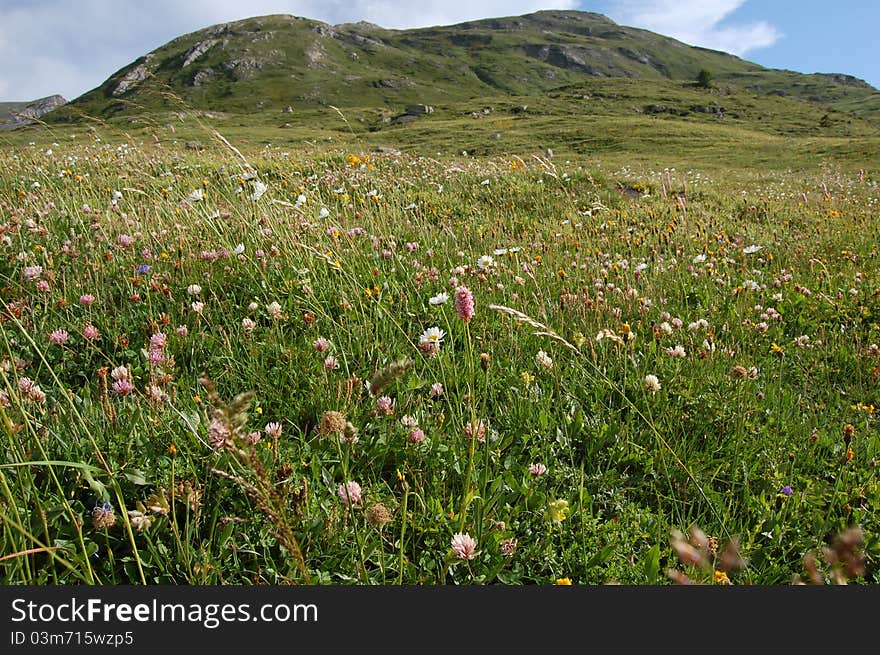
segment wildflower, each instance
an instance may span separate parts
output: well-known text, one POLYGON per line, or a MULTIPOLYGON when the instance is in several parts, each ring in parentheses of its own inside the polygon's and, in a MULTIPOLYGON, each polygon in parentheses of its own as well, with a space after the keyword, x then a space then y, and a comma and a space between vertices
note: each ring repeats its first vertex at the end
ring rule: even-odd
POLYGON ((345 505, 350 507, 361 503, 362 488, 356 481, 350 481, 344 484, 340 484, 337 490, 337 494, 341 502, 345 505))
POLYGON ((511 557, 515 552, 517 548, 518 544, 517 540, 514 538, 508 538, 500 542, 499 546, 501 554, 505 557, 511 557))
POLYGON ((187 287, 187 293, 191 296, 196 296, 200 294, 202 290, 201 286, 197 284, 192 284, 187 287))
POLYGON ((187 336, 188 332, 188 327, 184 325, 180 325, 182 326, 178 326, 175 330, 175 333, 180 336, 183 337, 187 336))
POLYGON ((606 328, 601 330, 600 330, 596 337, 597 342, 607 339, 616 343, 625 344, 624 340, 619 336, 612 330, 606 328))
POLYGON ((763 246, 757 245, 751 245, 743 248, 743 253, 748 255, 756 253, 763 249, 763 246))
POLYGON ((323 364, 324 370, 334 370, 339 368, 339 362, 337 358, 333 355, 328 355, 325 359, 323 364))
POLYGON ((552 368, 553 362, 552 360, 546 352, 542 350, 539 350, 535 358, 535 361, 538 366, 545 369, 549 369, 552 368))
POLYGON ((686 358, 686 352, 683 346, 677 345, 673 348, 668 348, 665 350, 666 354, 673 358, 686 358))
POLYGON ((477 265, 481 270, 485 270, 493 266, 495 262, 492 256, 486 255, 482 255, 477 261, 477 265))
POLYGON ((572 583, 571 579, 567 577, 562 577, 564 578, 559 578, 554 582, 558 586, 570 586, 573 584, 572 583))
POLYGON ((241 325, 242 329, 246 332, 251 332, 256 328, 256 324, 253 320, 248 317, 242 318, 241 325))
POLYGON ((95 300, 95 296, 91 294, 84 294, 80 296, 79 301, 80 304, 87 307, 92 305, 95 300))
POLYGON ((778 356, 782 356, 784 353, 784 349, 780 346, 774 342, 771 344, 770 351, 771 353, 778 356))
POLYGON ((208 435, 210 444, 214 449, 218 449, 226 445, 231 437, 231 433, 227 426, 221 421, 215 418, 211 422, 208 427, 208 435))
POLYGON ((730 585, 732 584, 726 572, 719 570, 715 570, 713 576, 713 580, 716 585, 730 585))
POLYGON ((338 411, 328 410, 323 413, 319 420, 318 432, 322 436, 326 437, 343 433, 346 427, 346 421, 344 415, 338 411))
POLYGON ((330 348, 330 344, 328 340, 322 337, 320 337, 314 341, 313 344, 314 349, 319 352, 325 352, 330 348))
POLYGON ((27 398, 31 401, 35 403, 40 404, 44 403, 46 399, 46 394, 42 390, 39 385, 36 384, 32 386, 27 395, 27 398))
POLYGON ((789 485, 785 485, 780 491, 781 496, 789 497, 793 494, 793 490, 791 486, 789 485))
POLYGON ((534 477, 539 477, 545 474, 548 468, 542 463, 532 463, 528 468, 529 473, 534 477))
POLYGON ((169 400, 169 396, 162 389, 162 388, 153 384, 148 384, 145 388, 145 395, 150 401, 156 404, 167 402, 169 400))
POLYGON ((150 337, 150 341, 151 349, 160 349, 164 348, 167 343, 167 336, 163 333, 155 333, 150 337))
POLYGON ((482 419, 478 419, 476 422, 468 423, 464 429, 465 436, 469 438, 475 438, 481 442, 485 442, 486 434, 486 425, 482 419))
POLYGON ((38 279, 41 275, 43 271, 42 267, 38 265, 28 266, 23 269, 23 276, 26 281, 34 281, 38 279))
POLYGON ((441 292, 431 297, 430 297, 428 301, 430 305, 441 305, 446 303, 449 299, 449 295, 445 292, 441 292))
POLYGON ((128 395, 132 392, 134 388, 133 384, 130 380, 126 379, 119 379, 113 383, 111 390, 114 394, 122 396, 128 395))
POLYGON ((50 343, 57 345, 64 344, 68 340, 70 335, 66 330, 62 329, 52 330, 49 335, 49 339, 50 343))
POLYGON ((49 283, 45 280, 38 280, 35 285, 37 290, 44 293, 49 291, 50 287, 49 283))
POLYGON ((546 517, 553 522, 560 523, 565 520, 569 510, 569 504, 567 500, 563 499, 556 499, 549 502, 546 512, 546 517))
POLYGON ((196 302, 191 303, 191 307, 192 311, 198 314, 201 314, 204 308, 204 303, 199 301, 194 301, 196 302))
POLYGON ((855 432, 855 427, 851 424, 847 424, 844 428, 843 435, 845 444, 849 444, 854 436, 855 432))
POLYGON ((436 355, 439 351, 440 346, 445 335, 444 331, 438 327, 432 327, 425 330, 419 337, 419 349, 423 352, 430 355, 436 355))
POLYGON ((272 438, 276 438, 280 437, 282 430, 282 425, 278 422, 270 422, 265 425, 264 430, 266 436, 272 438))
POLYGON ((474 317, 474 300, 471 292, 467 287, 459 286, 455 292, 455 309, 460 318, 465 322, 469 322, 474 317))
POLYGON ((258 180, 254 182, 254 191, 249 197, 250 200, 259 200, 268 188, 268 186, 258 180))
POLYGON ((408 427, 418 427, 418 418, 408 414, 401 417, 400 421, 403 426, 408 427))
POLYGON ((149 528, 152 523, 152 517, 137 510, 129 510, 128 513, 129 520, 132 526, 139 533, 140 533, 149 528))
POLYGON ((535 376, 530 374, 528 371, 522 371, 520 374, 520 378, 523 384, 523 385, 527 386, 535 381, 535 376))
POLYGON ((413 443, 417 444, 423 442, 425 438, 424 431, 420 428, 416 427, 410 431, 409 436, 409 440, 413 443))
POLYGON ((92 512, 92 524, 95 529, 106 529, 114 526, 116 522, 115 512, 110 502, 105 500, 97 502, 92 512))
POLYGON ((376 407, 378 412, 383 415, 388 415, 393 413, 393 401, 390 397, 386 396, 382 396, 376 399, 376 407))
POLYGON ((129 372, 127 367, 122 366, 113 368, 111 372, 111 377, 116 381, 130 378, 129 377, 129 372))
POLYGON ((431 385, 429 392, 429 396, 432 398, 438 398, 443 395, 444 389, 442 383, 436 382, 431 385))
POLYGON ((661 386, 658 377, 650 374, 645 377, 644 384, 645 390, 653 394, 654 394, 660 390, 661 386))
POLYGON ((277 301, 273 301, 267 305, 267 311, 273 320, 278 320, 282 318, 282 310, 281 306, 277 301))
POLYGON ((453 552, 458 559, 465 560, 472 560, 480 553, 476 550, 477 542, 468 533, 456 533, 451 540, 451 547, 453 552))
POLYGON ((243 243, 239 243, 233 248, 232 253, 234 255, 240 255, 244 253, 245 247, 243 243))
POLYGON ((149 274, 151 270, 151 266, 148 264, 141 264, 136 267, 135 273, 139 276, 149 274))

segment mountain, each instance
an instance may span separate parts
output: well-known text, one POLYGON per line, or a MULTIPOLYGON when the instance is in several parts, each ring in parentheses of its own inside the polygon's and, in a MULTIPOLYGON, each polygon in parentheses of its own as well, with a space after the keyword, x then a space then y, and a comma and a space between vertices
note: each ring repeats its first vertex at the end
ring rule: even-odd
POLYGON ((35 119, 40 117, 67 103, 66 99, 57 94, 28 102, 10 102, 0 103, 0 130, 12 129, 33 123, 35 119))
POLYGON ((720 94, 740 94, 740 104, 746 107, 748 97, 779 98, 811 105, 820 116, 828 112, 880 123, 880 92, 863 81, 843 74, 805 74, 766 68, 726 53, 687 45, 650 31, 622 26, 600 14, 572 11, 541 11, 531 14, 420 29, 391 30, 367 23, 334 25, 287 15, 263 16, 209 27, 177 38, 147 54, 109 77, 104 83, 52 114, 56 120, 75 120, 85 115, 105 118, 188 108, 214 112, 255 114, 329 105, 342 108, 380 107, 387 114, 399 113, 408 105, 458 105, 484 98, 541 98, 564 89, 580 89, 585 83, 618 80, 640 81, 650 93, 639 110, 657 113, 691 111, 694 106, 667 106, 664 89, 691 89, 700 71, 707 71, 720 94))

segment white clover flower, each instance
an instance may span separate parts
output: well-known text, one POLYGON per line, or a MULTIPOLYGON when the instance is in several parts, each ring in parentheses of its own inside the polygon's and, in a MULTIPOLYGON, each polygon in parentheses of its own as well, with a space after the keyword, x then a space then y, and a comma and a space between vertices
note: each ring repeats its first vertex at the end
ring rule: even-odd
POLYGON ((659 380, 655 375, 650 374, 645 377, 644 384, 645 390, 653 394, 657 393, 661 388, 659 380))

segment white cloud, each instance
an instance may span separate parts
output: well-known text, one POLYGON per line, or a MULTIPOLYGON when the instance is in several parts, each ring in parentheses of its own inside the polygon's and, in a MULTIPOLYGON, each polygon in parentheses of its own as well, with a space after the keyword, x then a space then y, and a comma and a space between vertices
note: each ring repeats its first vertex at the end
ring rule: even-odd
POLYGON ((191 0, 184 2, 177 0, 3 0, 0 9, 0 101, 28 100, 56 93, 72 99, 101 84, 106 78, 138 57, 180 35, 219 23, 265 14, 290 14, 333 23, 367 21, 389 28, 421 27, 450 24, 482 18, 519 15, 543 9, 572 9, 578 6, 578 0, 490 0, 479 3, 467 0, 257 0, 191 0))
POLYGON ((609 15, 616 21, 622 24, 645 28, 690 44, 720 50, 741 56, 751 51, 773 45, 782 35, 774 26, 764 21, 726 24, 725 20, 746 3, 746 0, 613 0, 609 15))

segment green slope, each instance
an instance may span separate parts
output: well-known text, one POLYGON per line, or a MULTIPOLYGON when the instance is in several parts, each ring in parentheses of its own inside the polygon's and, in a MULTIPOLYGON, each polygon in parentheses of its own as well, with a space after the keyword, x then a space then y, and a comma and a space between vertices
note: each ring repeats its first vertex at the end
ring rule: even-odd
POLYGON ((303 18, 279 15, 258 17, 211 27, 179 37, 120 70, 101 85, 53 114, 57 120, 74 120, 84 115, 104 118, 178 110, 181 106, 217 112, 248 113, 329 105, 348 108, 374 107, 394 115, 411 103, 442 105, 498 96, 543 98, 550 92, 600 79, 635 79, 648 82, 674 83, 671 89, 693 80, 702 68, 711 72, 719 92, 802 101, 825 112, 834 110, 872 121, 880 118, 880 93, 868 85, 846 75, 811 75, 768 69, 725 53, 690 46, 649 31, 621 26, 599 14, 567 11, 544 11, 523 16, 483 20, 448 26, 408 30, 389 30, 363 23, 334 26, 303 18))

